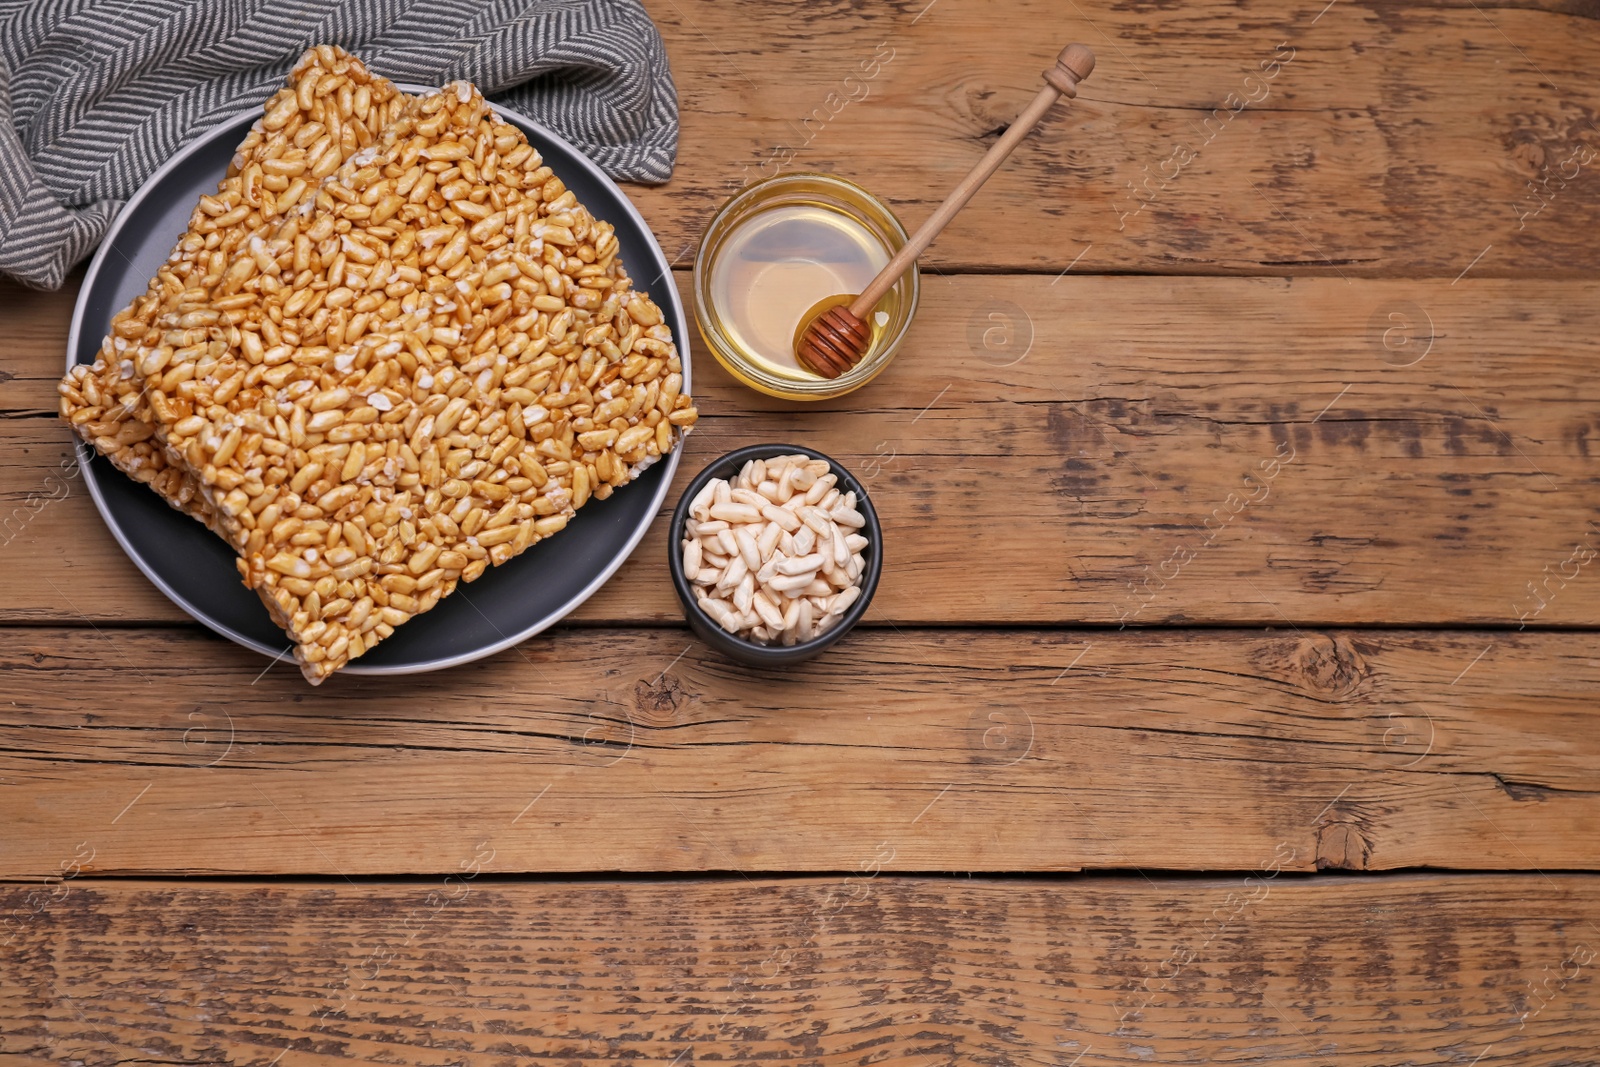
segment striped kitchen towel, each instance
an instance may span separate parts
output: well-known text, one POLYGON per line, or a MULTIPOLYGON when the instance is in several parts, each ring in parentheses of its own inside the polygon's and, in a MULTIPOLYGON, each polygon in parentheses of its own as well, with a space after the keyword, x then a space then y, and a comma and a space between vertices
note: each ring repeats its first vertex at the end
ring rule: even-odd
POLYGON ((361 57, 373 72, 400 81, 431 85, 467 78, 491 98, 560 132, 615 178, 665 182, 675 161, 678 127, 676 94, 661 38, 637 0, 0 0, 0 271, 34 287, 52 289, 95 248, 123 203, 166 159, 197 134, 271 95, 307 46, 331 42, 361 57))

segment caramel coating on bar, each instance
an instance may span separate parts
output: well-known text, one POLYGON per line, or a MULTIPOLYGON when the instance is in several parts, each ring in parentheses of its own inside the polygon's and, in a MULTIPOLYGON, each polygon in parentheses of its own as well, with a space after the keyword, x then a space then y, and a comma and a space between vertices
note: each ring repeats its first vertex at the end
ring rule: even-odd
POLYGON ((76 366, 61 383, 62 415, 115 464, 221 534, 239 552, 239 571, 291 637, 306 678, 317 683, 455 589, 561 529, 584 502, 605 497, 668 452, 697 416, 661 309, 631 286, 611 225, 594 218, 552 173, 520 131, 499 119, 473 86, 460 82, 420 98, 404 94, 335 47, 308 50, 245 139, 216 194, 201 198, 187 231, 146 292, 118 315, 94 365, 76 366))

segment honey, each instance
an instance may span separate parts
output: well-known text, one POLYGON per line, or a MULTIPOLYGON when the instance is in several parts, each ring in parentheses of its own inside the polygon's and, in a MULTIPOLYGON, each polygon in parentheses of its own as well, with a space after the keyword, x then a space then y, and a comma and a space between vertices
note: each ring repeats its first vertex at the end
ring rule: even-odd
MULTIPOLYGON (((724 240, 710 278, 711 295, 727 339, 778 376, 813 379, 818 376, 795 361, 796 338, 813 316, 837 303, 847 303, 866 286, 891 257, 880 241, 857 220, 830 208, 813 205, 781 206, 753 216, 731 231, 724 240)), ((875 343, 890 315, 881 309, 866 317, 875 343)))
POLYGON ((907 240, 904 229, 883 204, 848 181, 822 174, 789 174, 749 186, 725 204, 708 227, 695 263, 695 318, 711 352, 740 382, 770 395, 799 400, 827 399, 858 388, 884 369, 906 333, 916 302, 919 281, 914 264, 864 318, 871 332, 867 351, 856 367, 834 379, 824 378, 796 362, 796 342, 812 319, 831 306, 852 302, 907 240))

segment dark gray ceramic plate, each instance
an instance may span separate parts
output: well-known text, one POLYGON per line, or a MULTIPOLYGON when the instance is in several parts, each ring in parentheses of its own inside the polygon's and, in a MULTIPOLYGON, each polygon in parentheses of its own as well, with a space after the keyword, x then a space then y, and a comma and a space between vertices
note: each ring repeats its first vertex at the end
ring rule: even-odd
MULTIPOLYGON (((431 611, 410 621, 341 674, 395 674, 427 671, 464 663, 493 653, 548 628, 594 594, 626 559, 659 512, 680 456, 677 451, 607 499, 586 504, 564 531, 458 589, 431 611)), ((176 604, 214 631, 269 656, 284 656, 289 645, 255 594, 241 584, 230 547, 198 523, 179 513, 79 442, 78 453, 87 486, 107 525, 136 565, 176 604)), ((142 292, 183 232, 198 197, 215 191, 237 146, 261 111, 257 107, 212 129, 182 150, 144 185, 119 215, 87 272, 74 313, 68 344, 67 364, 92 362, 114 314, 142 292)), ((683 362, 684 391, 691 389, 687 325, 667 261, 645 223, 616 184, 576 149, 539 124, 495 104, 495 111, 524 131, 546 161, 591 212, 615 226, 623 260, 636 284, 664 310, 683 362)))

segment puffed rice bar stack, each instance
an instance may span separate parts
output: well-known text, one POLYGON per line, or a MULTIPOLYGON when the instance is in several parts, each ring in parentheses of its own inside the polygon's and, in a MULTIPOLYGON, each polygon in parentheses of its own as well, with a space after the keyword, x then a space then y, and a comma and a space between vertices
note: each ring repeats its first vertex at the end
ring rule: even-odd
POLYGON ((359 60, 329 45, 308 50, 241 145, 217 194, 202 198, 182 239, 141 298, 117 315, 94 364, 75 366, 60 385, 62 415, 111 462, 223 536, 239 552, 238 571, 289 635, 304 674, 315 685, 455 589, 561 529, 588 499, 603 499, 672 449, 697 417, 662 310, 630 284, 611 225, 593 218, 514 127, 502 122, 469 83, 417 98, 368 73, 359 60))

